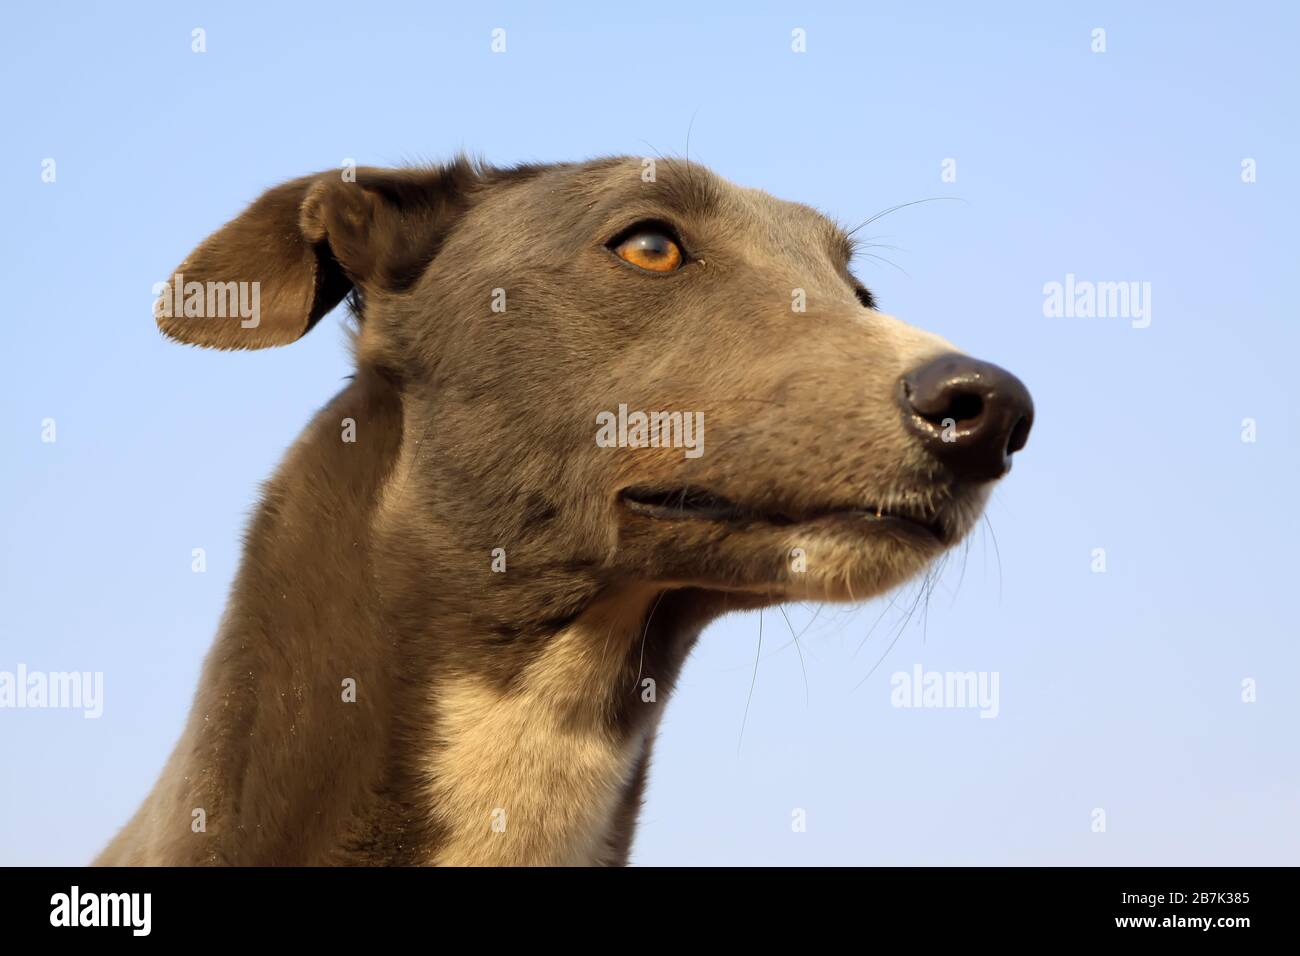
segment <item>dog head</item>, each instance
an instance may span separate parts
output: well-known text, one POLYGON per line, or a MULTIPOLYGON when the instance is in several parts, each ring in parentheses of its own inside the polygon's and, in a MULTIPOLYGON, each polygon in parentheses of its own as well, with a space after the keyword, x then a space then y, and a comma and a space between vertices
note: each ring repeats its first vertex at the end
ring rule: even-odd
POLYGON ((850 270, 851 239, 811 208, 731 184, 693 163, 609 158, 588 163, 496 170, 460 162, 424 170, 361 169, 302 178, 272 190, 202 244, 177 271, 176 286, 205 294, 205 309, 191 315, 189 295, 166 290, 156 319, 173 339, 221 348, 261 348, 298 339, 352 289, 359 318, 358 361, 382 373, 402 395, 402 501, 387 509, 390 538, 421 541, 444 562, 488 571, 490 552, 504 548, 519 586, 586 594, 624 582, 725 593, 756 603, 794 598, 860 600, 906 580, 965 535, 980 513, 989 489, 1025 442, 1034 415, 1029 395, 1018 379, 884 313, 850 270), (249 283, 258 314, 210 314, 210 286, 249 283))

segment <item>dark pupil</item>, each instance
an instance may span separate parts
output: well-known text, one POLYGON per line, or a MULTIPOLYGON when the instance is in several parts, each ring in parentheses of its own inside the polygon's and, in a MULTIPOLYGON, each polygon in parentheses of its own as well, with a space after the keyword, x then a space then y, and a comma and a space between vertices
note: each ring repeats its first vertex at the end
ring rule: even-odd
POLYGON ((668 241, 666 237, 660 234, 643 234, 634 241, 635 247, 649 254, 653 257, 661 257, 667 255, 668 247, 668 241))

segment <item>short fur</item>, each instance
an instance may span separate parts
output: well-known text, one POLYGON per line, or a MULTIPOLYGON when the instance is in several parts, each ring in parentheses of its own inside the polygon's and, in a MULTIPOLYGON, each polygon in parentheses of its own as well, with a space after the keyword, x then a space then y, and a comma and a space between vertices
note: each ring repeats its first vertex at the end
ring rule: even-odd
POLYGON ((729 184, 698 165, 664 159, 648 183, 639 159, 608 160, 498 171, 461 160, 438 168, 324 173, 279 185, 199 246, 179 269, 188 281, 260 281, 261 322, 158 316, 162 331, 181 342, 224 348, 260 348, 295 341, 351 291, 357 298, 356 377, 312 421, 267 486, 186 728, 152 793, 97 861, 102 864, 625 864, 659 717, 699 630, 722 613, 795 599, 862 600, 910 578, 971 527, 987 489, 960 485, 904 431, 894 397, 900 374, 952 346, 863 305, 842 231, 812 209, 729 184), (596 446, 596 412, 628 408, 704 412, 705 453, 596 446), (605 246, 638 220, 672 223, 691 261, 670 276, 639 274, 605 246), (621 493, 645 486, 707 489, 747 508, 749 517, 723 521, 653 516, 628 506, 621 493), (938 514, 950 535, 929 543, 826 515, 829 509, 876 506, 938 514), (340 440, 345 418, 355 419, 355 442, 340 440), (506 290, 506 312, 492 311, 495 289, 506 290), (494 548, 505 550, 506 572, 492 570, 494 548), (794 289, 806 294, 806 312, 791 310, 794 289), (356 702, 342 700, 346 678, 356 680, 356 702))

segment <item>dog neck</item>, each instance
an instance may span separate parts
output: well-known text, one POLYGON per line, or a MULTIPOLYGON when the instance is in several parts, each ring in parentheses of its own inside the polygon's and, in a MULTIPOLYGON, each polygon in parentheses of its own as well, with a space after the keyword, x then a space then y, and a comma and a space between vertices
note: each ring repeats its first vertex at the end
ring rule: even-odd
POLYGON ((490 555, 465 553, 429 522, 416 452, 398 389, 374 371, 364 371, 311 422, 270 483, 247 536, 244 558, 218 638, 206 662, 188 727, 152 796, 100 862, 300 863, 611 864, 626 862, 658 717, 678 670, 705 620, 689 592, 574 580, 537 599, 535 614, 502 597, 501 583, 479 573, 490 555), (202 809, 206 829, 193 831, 193 810, 202 809), (407 519, 422 514, 418 534, 407 519))

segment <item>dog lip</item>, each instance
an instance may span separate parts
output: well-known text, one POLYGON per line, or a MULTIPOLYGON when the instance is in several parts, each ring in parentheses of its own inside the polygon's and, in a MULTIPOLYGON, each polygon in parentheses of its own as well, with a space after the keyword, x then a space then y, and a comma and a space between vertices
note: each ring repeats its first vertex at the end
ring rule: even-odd
POLYGON ((932 540, 945 545, 950 541, 950 533, 945 523, 938 516, 927 519, 888 511, 878 512, 874 509, 852 508, 848 509, 838 509, 824 513, 819 518, 861 520, 878 527, 899 531, 903 533, 932 540))
POLYGON ((701 520, 731 522, 748 521, 780 526, 823 522, 861 521, 875 527, 896 530, 915 536, 927 537, 941 544, 948 544, 950 532, 940 513, 921 515, 864 505, 852 506, 833 506, 795 514, 744 507, 724 497, 701 488, 678 488, 674 489, 633 487, 620 492, 620 500, 634 513, 662 520, 701 520))
POLYGON ((675 519, 736 520, 753 516, 729 500, 700 489, 683 488, 675 489, 664 489, 635 487, 623 490, 620 494, 621 500, 634 512, 656 518, 675 519))

